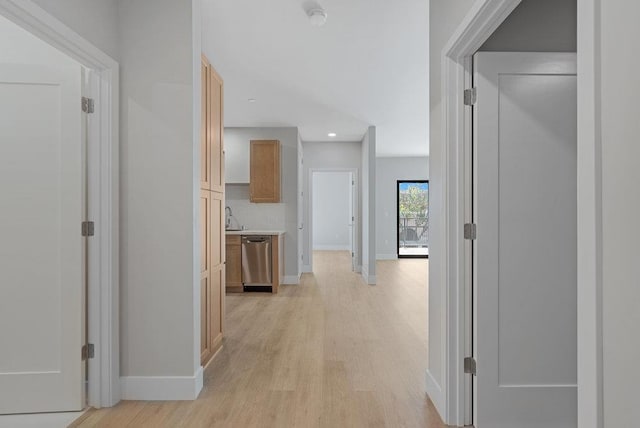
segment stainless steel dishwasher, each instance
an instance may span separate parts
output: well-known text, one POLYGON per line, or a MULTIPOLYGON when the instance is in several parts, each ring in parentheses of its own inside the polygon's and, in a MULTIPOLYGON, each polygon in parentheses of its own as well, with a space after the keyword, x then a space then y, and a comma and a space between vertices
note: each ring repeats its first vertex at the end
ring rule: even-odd
POLYGON ((241 244, 242 248, 242 281, 244 286, 272 286, 272 257, 271 236, 251 235, 247 236, 242 236, 241 244))

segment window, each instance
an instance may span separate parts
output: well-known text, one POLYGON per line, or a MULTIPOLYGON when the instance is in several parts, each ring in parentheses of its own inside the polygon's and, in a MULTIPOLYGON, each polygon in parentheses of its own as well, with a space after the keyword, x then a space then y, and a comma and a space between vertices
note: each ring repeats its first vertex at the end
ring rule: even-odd
POLYGON ((399 258, 428 258, 429 220, 429 184, 428 180, 415 180, 411 181, 399 180, 397 183, 397 208, 398 230, 397 253, 399 258))

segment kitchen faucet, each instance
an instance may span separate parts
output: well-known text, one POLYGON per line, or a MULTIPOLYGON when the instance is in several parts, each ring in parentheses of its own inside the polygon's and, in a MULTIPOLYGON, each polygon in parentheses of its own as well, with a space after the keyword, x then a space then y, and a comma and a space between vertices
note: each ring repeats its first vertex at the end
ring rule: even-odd
POLYGON ((226 229, 230 228, 231 222, 231 218, 233 217, 232 210, 229 206, 226 206, 225 209, 225 214, 226 218, 225 223, 225 229, 226 229))

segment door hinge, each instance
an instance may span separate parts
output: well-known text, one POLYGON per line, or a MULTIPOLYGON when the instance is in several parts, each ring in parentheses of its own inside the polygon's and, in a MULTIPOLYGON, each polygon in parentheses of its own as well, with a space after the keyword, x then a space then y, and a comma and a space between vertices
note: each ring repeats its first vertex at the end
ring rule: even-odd
POLYGON ((465 357, 464 360, 464 373, 467 374, 476 375, 476 362, 474 358, 472 357, 465 357))
POLYGON ((475 105, 477 97, 476 92, 476 88, 472 88, 464 90, 464 105, 472 106, 475 105))
POLYGON ((351 254, 352 259, 354 256, 355 258, 355 255, 353 251, 351 254))
POLYGON ((82 97, 82 111, 89 114, 94 113, 95 109, 95 106, 94 99, 85 97, 82 97))
POLYGON ((95 226, 93 221, 84 221, 81 228, 82 230, 82 236, 86 237, 89 236, 94 236, 94 232, 95 226))
POLYGON ((90 343, 89 344, 83 345, 82 348, 81 352, 82 360, 93 359, 95 354, 95 349, 94 344, 90 343))
POLYGON ((476 238, 476 232, 477 228, 475 223, 466 223, 464 226, 464 239, 469 240, 475 240, 476 238))

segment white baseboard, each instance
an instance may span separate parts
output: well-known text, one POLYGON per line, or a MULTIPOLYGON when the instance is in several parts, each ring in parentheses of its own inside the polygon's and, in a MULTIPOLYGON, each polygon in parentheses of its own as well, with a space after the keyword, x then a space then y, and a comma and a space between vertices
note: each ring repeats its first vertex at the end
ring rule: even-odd
POLYGON ((377 254, 376 257, 377 260, 396 260, 398 259, 397 254, 377 254))
POLYGON ((357 273, 361 273, 362 271, 362 266, 358 265, 357 267, 356 265, 355 272, 357 273))
POLYGON ((303 265, 302 268, 302 273, 312 273, 312 267, 309 265, 303 265))
POLYGON ((427 395, 433 403, 436 409, 440 416, 443 421, 446 416, 443 411, 444 410, 444 398, 442 389, 429 370, 427 368, 426 373, 426 393, 427 395))
POLYGON ((296 275, 286 275, 288 276, 284 276, 281 283, 283 284, 290 285, 298 285, 299 283, 299 277, 296 275))
POLYGON ((376 276, 374 275, 370 275, 368 271, 368 266, 362 266, 361 269, 361 275, 366 283, 370 285, 375 285, 377 280, 376 276))
POLYGON ((127 400, 162 401, 187 400, 195 400, 198 396, 203 387, 203 368, 201 366, 193 376, 125 376, 120 378, 121 388, 121 400, 127 400))
POLYGON ((317 244, 319 245, 314 245, 313 250, 316 251, 351 251, 351 246, 347 244, 348 245, 323 245, 317 244))

